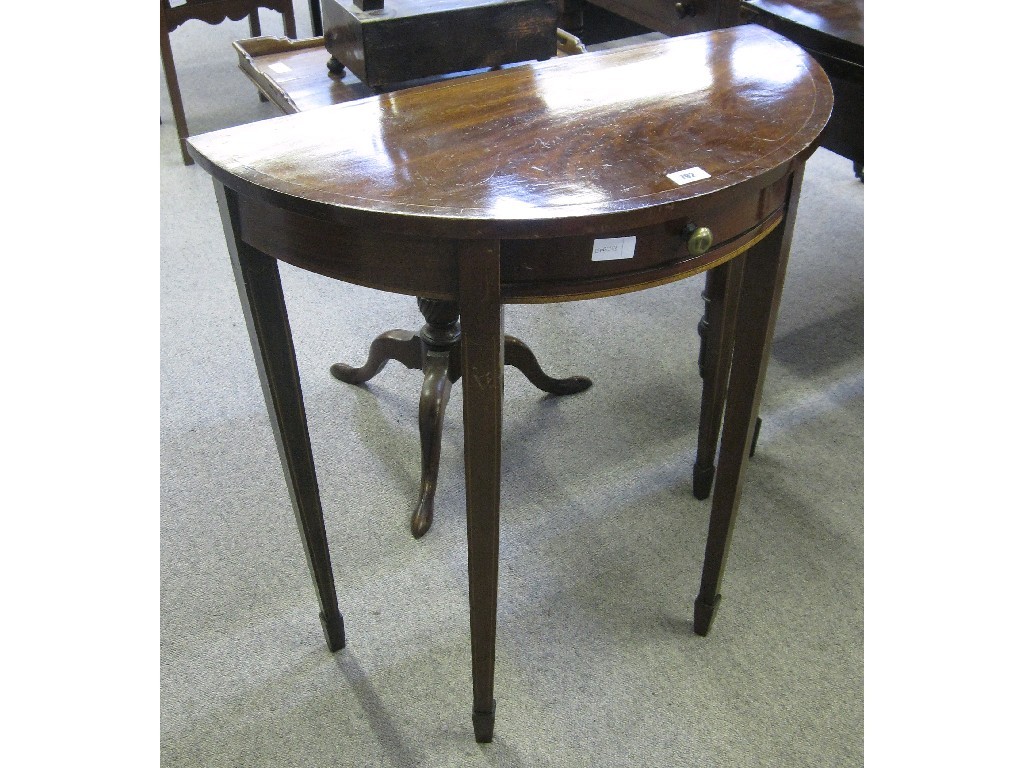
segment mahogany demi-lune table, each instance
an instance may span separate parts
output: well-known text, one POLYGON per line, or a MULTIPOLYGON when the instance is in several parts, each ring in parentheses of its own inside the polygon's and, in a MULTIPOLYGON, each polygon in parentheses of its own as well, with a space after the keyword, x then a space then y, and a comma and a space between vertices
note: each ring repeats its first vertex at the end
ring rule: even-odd
POLYGON ((736 289, 735 328, 730 329, 727 396, 702 579, 694 610, 695 632, 707 634, 718 606, 723 569, 740 497, 792 236, 803 169, 829 118, 833 100, 827 76, 806 52, 773 32, 751 25, 536 63, 400 91, 192 137, 188 145, 197 162, 213 176, 236 280, 277 444, 319 601, 328 647, 334 652, 345 644, 296 361, 277 261, 332 278, 395 293, 457 302, 462 321, 461 350, 474 730, 477 741, 491 741, 495 717, 494 684, 504 359, 503 304, 598 298, 643 289, 718 268, 736 289))

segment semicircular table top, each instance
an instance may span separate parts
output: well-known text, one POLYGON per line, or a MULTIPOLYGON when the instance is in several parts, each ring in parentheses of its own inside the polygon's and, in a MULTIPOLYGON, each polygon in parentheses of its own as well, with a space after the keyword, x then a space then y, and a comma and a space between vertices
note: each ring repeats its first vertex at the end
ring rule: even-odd
POLYGON ((635 225, 668 218, 679 204, 727 190, 807 159, 831 113, 832 95, 827 77, 807 53, 781 36, 754 24, 605 51, 554 59, 436 83, 209 133, 189 139, 192 154, 221 184, 297 212, 345 223, 382 226, 411 233, 438 233, 457 238, 552 236, 616 224, 635 225), (669 175, 699 168, 703 177, 680 185, 669 175))

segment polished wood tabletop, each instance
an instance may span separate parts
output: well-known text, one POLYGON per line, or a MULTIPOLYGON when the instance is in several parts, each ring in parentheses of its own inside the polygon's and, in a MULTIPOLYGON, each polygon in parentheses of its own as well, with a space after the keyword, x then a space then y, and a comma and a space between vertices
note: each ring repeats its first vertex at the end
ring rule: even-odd
POLYGON ((348 225, 382 226, 412 234, 440 234, 455 238, 555 236, 630 227, 671 218, 678 203, 733 190, 771 170, 782 176, 788 163, 804 157, 829 117, 832 95, 827 81, 808 56, 769 31, 750 26, 534 64, 406 90, 215 132, 191 140, 196 159, 221 182, 272 203, 348 225), (708 176, 680 186, 669 175, 697 167, 708 176), (797 115, 799 119, 764 119, 765 114, 797 115))
POLYGON ((729 383, 700 590, 694 603, 694 632, 707 635, 718 607, 723 572, 746 470, 795 221, 804 163, 818 144, 833 104, 828 78, 808 53, 771 31, 748 25, 445 81, 190 138, 190 152, 213 177, 237 285, 271 422, 317 595, 328 648, 336 652, 346 644, 278 261, 327 276, 384 290, 454 302, 461 325, 458 368, 462 382, 474 737, 490 742, 495 724, 494 673, 497 607, 505 303, 590 298, 639 289, 706 271, 718 276, 729 310, 706 332, 716 353, 714 380, 729 383))

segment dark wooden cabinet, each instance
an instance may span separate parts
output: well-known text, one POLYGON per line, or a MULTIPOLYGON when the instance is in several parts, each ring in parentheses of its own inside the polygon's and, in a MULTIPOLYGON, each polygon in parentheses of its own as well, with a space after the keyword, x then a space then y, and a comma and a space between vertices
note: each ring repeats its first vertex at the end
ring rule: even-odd
POLYGON ((322 4, 326 46, 336 61, 348 68, 364 83, 373 87, 393 86, 410 80, 530 60, 545 60, 556 55, 557 0, 445 0, 439 3, 420 0, 385 0, 362 8, 346 0, 325 0, 322 4))
POLYGON ((589 0, 590 4, 607 10, 652 30, 675 36, 734 26, 739 20, 738 3, 725 0, 589 0))

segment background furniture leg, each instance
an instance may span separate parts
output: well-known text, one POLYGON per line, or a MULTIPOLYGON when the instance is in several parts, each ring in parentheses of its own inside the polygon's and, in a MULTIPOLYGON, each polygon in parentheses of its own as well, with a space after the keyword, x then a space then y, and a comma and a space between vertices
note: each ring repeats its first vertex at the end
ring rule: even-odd
MULTIPOLYGON (((290 3, 281 8, 285 36, 291 39, 297 39, 297 34, 294 9, 290 3)), ((262 36, 261 27, 259 17, 259 8, 255 7, 249 16, 249 24, 251 37, 256 38, 262 36)), ((265 102, 270 101, 262 91, 258 90, 258 94, 260 101, 265 102)))
POLYGON ((283 26, 286 37, 293 39, 297 39, 297 31, 293 4, 288 3, 281 12, 283 20, 283 26))
POLYGON ((477 742, 490 742, 493 734, 495 703, 493 695, 497 598, 503 376, 504 358, 503 309, 501 304, 499 241, 464 241, 459 243, 459 306, 462 318, 463 410, 465 442, 466 501, 471 642, 473 681, 473 722, 477 742))
MULTIPOLYGON (((443 429, 443 420, 452 385, 462 377, 459 314, 457 302, 423 298, 418 298, 418 305, 426 323, 417 334, 403 330, 392 330, 378 336, 371 345, 366 364, 359 368, 342 363, 331 365, 331 375, 345 383, 362 384, 370 380, 384 368, 389 360, 397 360, 410 369, 418 369, 425 372, 419 406, 419 421, 421 452, 421 478, 419 495, 409 526, 415 539, 422 537, 432 524, 443 429)), ((516 337, 505 335, 504 340, 505 364, 516 367, 538 388, 550 394, 563 395, 581 392, 593 385, 590 379, 580 376, 557 379, 546 374, 527 345, 516 337)))
POLYGON ((452 382, 450 378, 450 357, 447 351, 428 351, 425 356, 424 379, 419 406, 419 425, 421 449, 421 481, 418 501, 410 522, 411 530, 415 538, 420 538, 429 530, 433 517, 433 509, 439 466, 444 415, 449 398, 452 382))
POLYGON ((802 177, 802 169, 795 173, 791 182, 786 217, 772 232, 747 252, 741 284, 722 439, 700 590, 694 605, 694 629, 699 636, 708 634, 721 598, 720 586, 741 494, 746 464, 753 436, 778 308, 780 304, 802 177))
MULTIPOLYGON (((258 8, 254 8, 249 17, 250 36, 254 38, 259 37, 262 35, 258 12, 258 8)), ((259 100, 267 103, 268 99, 262 91, 258 90, 257 92, 259 100)), ((286 34, 287 36, 294 38, 295 34, 286 34)))
POLYGON ((296 360, 277 262, 243 242, 238 234, 237 194, 215 182, 216 191, 239 294, 269 415, 308 564, 318 594, 321 621, 329 650, 335 651, 345 646, 344 622, 338 604, 324 521, 296 360))
POLYGON ((582 30, 584 25, 583 16, 583 0, 562 0, 559 4, 559 8, 558 27, 569 32, 578 32, 582 30))
POLYGON ((576 376, 558 379, 549 376, 541 368, 533 352, 523 341, 507 334, 504 338, 505 352, 505 364, 519 369, 535 387, 549 394, 562 395, 574 394, 587 390, 592 384, 592 380, 586 377, 576 376))
POLYGON ((309 7, 312 32, 313 37, 318 37, 323 35, 322 9, 321 10, 320 0, 309 0, 309 7))
POLYGON ((390 360, 396 360, 410 369, 422 369, 422 343, 418 336, 408 331, 397 329, 383 333, 372 342, 369 350, 367 362, 358 368, 342 363, 333 364, 330 369, 331 375, 342 382, 358 385, 368 382, 382 370, 390 360))
POLYGON ((363 384, 379 373, 390 360, 397 360, 410 369, 417 369, 424 372, 419 409, 419 420, 421 451, 421 482, 418 500, 410 521, 412 535, 418 539, 428 531, 432 521, 444 415, 452 384, 459 379, 457 357, 460 334, 458 322, 458 306, 456 302, 419 298, 418 304, 426 322, 418 334, 403 330, 392 330, 378 336, 371 345, 367 362, 359 369, 343 363, 332 364, 330 371, 335 378, 350 384, 363 384))
POLYGON ((165 80, 170 99, 182 156, 185 165, 192 165, 194 161, 188 153, 184 142, 188 135, 188 129, 170 43, 170 28, 161 6, 161 26, 160 33, 161 57, 165 76, 165 80))

